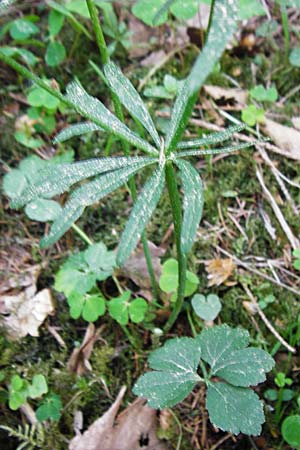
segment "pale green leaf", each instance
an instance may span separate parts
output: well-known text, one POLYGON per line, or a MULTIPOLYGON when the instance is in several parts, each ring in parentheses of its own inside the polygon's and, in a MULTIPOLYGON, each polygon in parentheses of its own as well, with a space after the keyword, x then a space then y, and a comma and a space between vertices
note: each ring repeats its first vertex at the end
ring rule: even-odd
POLYGON ((38 374, 33 377, 31 385, 29 385, 28 390, 28 396, 34 399, 40 397, 48 392, 48 387, 47 382, 45 376, 41 374, 38 374))
POLYGON ((209 34, 205 45, 185 82, 180 89, 175 103, 171 118, 169 130, 166 139, 166 151, 174 150, 185 128, 197 97, 197 93, 225 49, 228 42, 236 29, 238 10, 238 0, 216 0, 214 4, 214 10, 209 34))
POLYGON ((223 131, 210 134, 201 138, 197 139, 187 140, 179 142, 176 147, 178 149, 198 148, 202 146, 210 145, 218 143, 223 142, 231 138, 234 133, 238 133, 246 128, 246 124, 240 124, 234 125, 229 127, 223 131))
POLYGON ((13 39, 20 40, 24 40, 39 32, 39 28, 33 23, 29 20, 23 19, 17 19, 12 22, 12 23, 10 27, 10 34, 13 39))
POLYGON ((18 208, 31 201, 41 196, 53 197, 66 191, 74 184, 87 178, 126 167, 130 167, 139 164, 144 165, 151 164, 157 161, 155 158, 133 157, 118 157, 110 158, 106 158, 92 159, 80 162, 59 164, 55 165, 50 165, 40 172, 37 181, 22 192, 20 197, 15 195, 11 203, 13 208, 18 208))
POLYGON ((147 181, 132 210, 119 244, 117 256, 117 264, 121 267, 130 255, 136 246, 138 241, 156 206, 160 198, 164 185, 165 180, 164 169, 163 167, 159 167, 147 181))
POLYGON ((61 213, 56 219, 51 228, 49 234, 42 239, 41 244, 43 248, 50 246, 60 238, 82 214, 86 206, 91 205, 115 190, 126 182, 129 178, 146 165, 147 163, 143 162, 108 173, 101 176, 74 191, 61 213))
POLYGON ((121 102, 134 118, 138 119, 149 133, 158 147, 160 149, 161 142, 151 117, 146 107, 139 94, 127 77, 125 77, 119 67, 111 61, 104 66, 104 73, 111 89, 118 97, 121 102))
POLYGON ((174 161, 180 170, 179 175, 181 179, 184 194, 183 207, 184 212, 180 238, 181 240, 181 251, 185 254, 189 253, 193 244, 202 215, 204 201, 203 184, 201 179, 198 173, 189 162, 181 160, 174 161))
POLYGON ((139 378, 133 389, 134 394, 147 398, 149 406, 155 408, 162 408, 174 405, 183 400, 192 390, 195 385, 200 379, 197 373, 197 369, 201 354, 200 348, 195 339, 189 338, 176 338, 169 341, 161 348, 153 352, 149 359, 150 367, 157 370, 145 374, 139 378))
POLYGON ((116 320, 119 324, 123 325, 127 325, 128 323, 128 311, 129 301, 131 296, 131 292, 129 291, 125 291, 120 297, 114 298, 109 301, 108 306, 109 313, 112 318, 116 320))
POLYGON ((213 321, 218 315, 221 310, 222 306, 218 296, 214 294, 210 294, 206 297, 200 294, 195 294, 192 300, 192 306, 197 316, 206 321, 213 321))
POLYGON ((41 198, 33 201, 26 205, 25 212, 28 217, 32 220, 41 222, 45 222, 55 220, 57 216, 61 213, 62 209, 59 203, 55 201, 46 199, 41 199, 41 198))
POLYGON ((48 45, 46 50, 45 59, 47 65, 51 67, 55 67, 62 63, 66 56, 66 50, 64 46, 61 42, 53 41, 51 41, 48 45))
POLYGON ((155 148, 132 131, 115 116, 97 99, 91 96, 84 90, 82 86, 75 82, 73 82, 68 85, 66 99, 72 103, 77 112, 86 117, 95 123, 116 136, 143 150, 148 153, 152 154, 157 154, 158 152, 155 148))
POLYGON ((12 199, 17 198, 19 198, 27 184, 27 182, 26 178, 21 170, 17 169, 13 169, 3 177, 3 188, 6 195, 12 199))
POLYGON ((252 147, 255 143, 259 143, 259 141, 254 141, 253 139, 253 142, 248 142, 222 148, 211 149, 199 150, 188 150, 180 152, 175 156, 179 158, 189 156, 211 155, 218 154, 235 152, 241 150, 252 147))
POLYGON ((65 17, 64 15, 59 12, 52 9, 51 10, 48 16, 48 23, 49 33, 51 37, 53 37, 57 35, 60 31, 64 23, 65 17))
POLYGON ((101 316, 105 313, 105 301, 103 297, 99 295, 87 295, 82 310, 82 315, 83 319, 89 322, 94 322, 101 316))
POLYGON ((148 306, 147 301, 142 298, 137 298, 130 302, 128 309, 130 320, 134 323, 138 323, 142 322, 144 318, 148 308, 148 306))
POLYGON ((71 125, 65 128, 56 135, 53 141, 55 145, 56 144, 67 140, 75 136, 79 136, 90 132, 97 131, 103 131, 102 128, 95 124, 91 122, 82 122, 82 123, 71 125))
POLYGON ((232 386, 226 383, 218 382, 209 382, 207 394, 206 405, 211 422, 218 428, 236 435, 241 432, 250 435, 259 435, 261 431, 261 425, 264 421, 263 403, 259 399, 255 392, 248 388, 232 386))

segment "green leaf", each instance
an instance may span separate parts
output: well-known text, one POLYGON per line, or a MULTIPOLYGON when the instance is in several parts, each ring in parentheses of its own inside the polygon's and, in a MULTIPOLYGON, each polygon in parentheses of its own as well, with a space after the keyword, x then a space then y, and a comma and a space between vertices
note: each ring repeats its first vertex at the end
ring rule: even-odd
POLYGON ((38 408, 35 413, 37 418, 39 422, 41 422, 45 420, 49 420, 57 421, 59 420, 61 415, 62 405, 61 399, 57 394, 51 393, 49 396, 45 398, 38 408))
POLYGON ((117 265, 122 266, 136 246, 144 229, 157 205, 164 187, 165 177, 163 167, 159 167, 147 181, 132 210, 124 231, 122 235, 117 254, 117 265))
POLYGON ((176 156, 175 160, 178 158, 189 156, 211 155, 217 154, 230 153, 252 147, 255 143, 259 143, 261 141, 254 141, 252 142, 248 142, 231 146, 227 147, 213 149, 201 150, 188 150, 177 153, 176 156))
POLYGON ((43 145, 43 141, 40 139, 34 138, 26 133, 21 131, 18 131, 14 133, 14 138, 15 136, 16 141, 28 148, 32 149, 36 149, 42 146, 43 145))
POLYGON ((181 20, 186 20, 190 19, 196 15, 199 9, 199 5, 201 0, 177 0, 172 4, 170 9, 173 15, 177 18, 181 20))
POLYGON ((90 17, 88 8, 86 2, 85 2, 81 0, 71 0, 66 3, 66 8, 70 11, 78 14, 82 16, 83 17, 88 18, 90 17))
POLYGON ((113 158, 106 158, 92 159, 80 162, 50 165, 40 171, 38 179, 34 182, 24 191, 20 197, 14 197, 12 204, 12 208, 18 208, 31 201, 42 196, 52 197, 66 191, 74 184, 87 178, 107 172, 109 172, 128 167, 128 168, 139 165, 142 167, 156 162, 156 158, 131 157, 115 157, 113 158))
POLYGON ((96 244, 92 245, 83 253, 84 259, 88 265, 91 272, 95 273, 97 280, 102 281, 108 278, 113 272, 115 264, 115 252, 107 250, 106 246, 101 242, 96 244))
POLYGON ((91 122, 82 122, 82 123, 71 125, 65 128, 56 135, 53 142, 55 144, 63 142, 75 136, 79 136, 90 132, 97 131, 103 131, 102 128, 95 124, 91 122))
MULTIPOLYGON (((159 285, 162 290, 167 293, 173 293, 177 291, 179 282, 178 281, 178 263, 176 259, 171 258, 163 263, 162 270, 162 274, 159 281, 159 285)), ((186 285, 184 295, 186 297, 192 294, 196 290, 199 283, 198 277, 193 273, 189 271, 186 271, 186 285)), ((176 300, 176 296, 170 300, 176 300)))
POLYGON ((264 111, 262 108, 258 108, 254 105, 248 105, 247 108, 242 111, 242 119, 247 125, 252 126, 256 125, 256 123, 263 123, 265 119, 265 116, 264 111))
POLYGON ((212 374, 221 377, 232 385, 245 387, 263 382, 266 378, 265 373, 271 370, 274 365, 274 360, 269 354, 260 349, 252 348, 245 348, 249 341, 249 335, 240 329, 234 329, 224 325, 204 330, 199 338, 200 345, 202 349, 202 359, 210 364, 212 374))
POLYGON ((68 85, 66 99, 71 102, 72 102, 77 112, 88 118, 108 131, 113 134, 150 154, 154 155, 159 152, 152 146, 133 132, 115 116, 97 99, 91 96, 77 83, 73 82, 68 85))
POLYGON ((149 359, 149 366, 157 371, 147 373, 140 377, 134 387, 133 392, 137 395, 144 397, 148 399, 148 405, 153 408, 157 408, 161 409, 168 406, 172 406, 183 400, 192 390, 195 385, 200 379, 197 373, 197 369, 201 354, 201 350, 195 339, 189 338, 176 338, 166 342, 163 347, 153 352, 149 359))
POLYGON ((198 148, 202 146, 210 145, 218 143, 223 142, 231 138, 234 133, 238 133, 246 128, 246 124, 240 124, 238 125, 234 125, 229 127, 223 131, 209 134, 208 136, 203 137, 199 139, 195 139, 182 141, 178 143, 176 148, 179 149, 198 148))
POLYGON ((154 18, 160 9, 163 5, 165 0, 140 0, 135 3, 132 9, 132 13, 138 18, 148 25, 151 26, 159 26, 167 21, 168 15, 166 11, 163 11, 157 19, 154 24, 153 22, 154 18))
POLYGON ((16 47, 12 47, 4 46, 6 47, 1 47, 1 51, 4 55, 11 56, 18 56, 23 59, 25 63, 31 66, 35 65, 37 61, 37 57, 30 51, 26 49, 16 47))
POLYGON ((52 200, 42 199, 41 198, 31 202, 26 206, 25 211, 26 215, 32 220, 43 222, 51 221, 55 220, 58 215, 62 212, 62 208, 58 202, 52 200))
POLYGON ((264 421, 263 403, 259 399, 255 392, 250 389, 246 388, 232 386, 226 383, 218 382, 209 382, 208 387, 206 403, 206 407, 208 411, 211 422, 217 427, 225 431, 231 432, 237 436, 240 432, 251 435, 259 435, 261 431, 261 425, 264 421))
POLYGON ((94 322, 101 316, 105 313, 105 300, 102 296, 98 295, 87 295, 85 301, 82 311, 82 315, 83 319, 89 322, 94 322))
POLYGON ((181 251, 185 254, 189 253, 192 247, 202 215, 204 201, 203 184, 201 179, 198 173, 191 164, 182 160, 176 160, 175 162, 180 170, 179 175, 182 181, 182 185, 184 193, 183 208, 184 212, 180 238, 181 240, 181 251))
POLYGON ((55 10, 52 9, 49 14, 48 17, 48 25, 50 37, 55 37, 60 31, 63 26, 65 18, 65 16, 59 12, 55 10))
POLYGON ((11 380, 11 386, 13 390, 18 391, 22 389, 24 385, 24 380, 18 375, 14 375, 11 380))
POLYGON ((269 102, 275 102, 278 98, 278 93, 276 87, 272 87, 267 89, 262 85, 259 85, 250 90, 250 96, 258 101, 264 102, 268 101, 269 102))
POLYGON ((139 120, 152 137, 158 148, 161 148, 161 141, 155 127, 151 117, 146 107, 139 94, 127 77, 125 77, 119 67, 111 61, 104 66, 104 73, 111 89, 117 96, 121 102, 134 118, 139 120))
POLYGON ((47 65, 51 67, 55 67, 62 63, 64 60, 66 56, 66 50, 63 44, 59 42, 55 41, 51 41, 48 45, 46 50, 45 59, 47 65))
POLYGON ((14 21, 13 21, 11 26, 10 29, 10 34, 13 39, 20 40, 24 40, 39 32, 39 29, 35 24, 28 20, 24 19, 18 19, 14 21))
POLYGON ((300 415, 292 415, 290 416, 285 418, 282 424, 281 431, 283 438, 291 447, 295 448, 300 447, 300 415))
POLYGON ((30 92, 27 98, 29 105, 36 107, 43 107, 50 110, 54 110, 55 109, 59 106, 60 102, 57 98, 53 96, 45 90, 42 88, 38 87, 34 87, 30 92))
POLYGON ((218 296, 214 294, 210 294, 206 297, 200 294, 196 294, 192 299, 192 305, 195 312, 200 318, 206 321, 213 321, 218 315, 221 310, 222 306, 218 296))
POLYGON ((129 291, 125 291, 120 297, 114 298, 113 299, 109 301, 108 306, 109 313, 113 319, 115 319, 119 324, 123 325, 127 325, 128 323, 128 313, 129 301, 131 296, 131 292, 129 291))
POLYGON ((44 375, 40 374, 38 374, 33 377, 31 385, 29 385, 28 390, 28 396, 33 399, 40 397, 48 392, 48 387, 46 379, 44 375))
POLYGON ((169 129, 166 139, 166 150, 169 152, 176 148, 177 143, 185 128, 197 97, 197 93, 209 74, 213 69, 226 47, 227 43, 232 36, 236 28, 237 16, 237 0, 216 0, 214 6, 214 10, 209 34, 205 45, 202 51, 198 57, 189 75, 179 91, 172 113, 169 129))
POLYGON ((135 298, 130 304, 128 309, 129 311, 129 316, 131 321, 135 323, 139 323, 143 321, 148 308, 148 305, 146 301, 142 298, 135 298))
POLYGON ((3 179, 3 188, 6 195, 12 199, 20 197, 27 184, 27 182, 26 178, 20 169, 13 169, 5 175, 3 179))
POLYGON ((259 16, 266 15, 266 11, 263 6, 259 0, 239 0, 239 19, 243 20, 247 20, 255 16, 259 16))
POLYGON ((300 47, 295 47, 295 49, 294 47, 290 53, 289 58, 289 60, 290 64, 295 67, 300 67, 300 47))
POLYGON ((66 7, 61 4, 51 0, 47 0, 47 5, 52 9, 68 18, 73 28, 79 33, 84 33, 88 39, 93 40, 93 39, 89 32, 88 31, 66 7))
MULTIPOLYGON (((79 292, 74 289, 73 285, 67 299, 68 300, 68 304, 70 308, 70 315, 74 320, 78 319, 81 315, 83 307, 85 300, 84 295, 79 293, 79 292)), ((68 284, 68 289, 69 291, 70 287, 68 284)), ((62 290, 63 289, 59 289, 55 288, 58 290, 62 290)), ((57 278, 59 281, 60 282, 59 278, 57 278)))

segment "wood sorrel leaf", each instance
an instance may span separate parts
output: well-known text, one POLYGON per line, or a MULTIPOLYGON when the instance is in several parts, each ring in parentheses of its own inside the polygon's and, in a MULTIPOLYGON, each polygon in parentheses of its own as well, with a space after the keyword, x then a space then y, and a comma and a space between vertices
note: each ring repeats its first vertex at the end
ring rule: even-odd
POLYGON ((18 208, 31 201, 42 196, 49 197, 60 194, 68 190, 74 184, 82 180, 104 173, 127 167, 141 163, 146 165, 158 161, 154 158, 140 157, 118 157, 110 158, 106 158, 92 159, 80 162, 52 165, 41 171, 37 180, 30 185, 12 198, 11 205, 14 208, 18 208))
POLYGON ((51 228, 49 234, 42 239, 40 245, 44 248, 50 246, 60 238, 82 214, 86 206, 91 205, 115 190, 122 185, 135 173, 148 164, 144 162, 108 173, 101 176, 74 191, 61 213, 56 219, 51 228))
POLYGON ((166 342, 164 346, 152 353, 149 359, 149 366, 157 371, 149 372, 140 377, 133 389, 134 393, 148 399, 148 406, 155 408, 162 408, 174 405, 184 399, 191 391, 200 378, 197 373, 197 369, 201 354, 201 350, 195 339, 189 338, 176 338, 166 342))
POLYGON ((182 185, 184 193, 183 208, 184 212, 181 230, 181 249, 184 254, 186 254, 191 250, 202 215, 204 201, 203 184, 201 179, 198 173, 189 162, 181 160, 174 161, 180 170, 179 175, 182 181, 182 185))
POLYGON ((223 131, 209 134, 208 136, 197 139, 187 140, 179 142, 176 147, 178 149, 198 148, 202 146, 210 145, 226 141, 235 133, 238 133, 246 128, 246 124, 240 124, 238 125, 234 125, 229 127, 223 131))
POLYGON ((127 77, 125 77, 119 67, 111 61, 104 66, 104 73, 111 89, 117 96, 125 108, 129 111, 132 116, 139 120, 150 134, 159 149, 161 145, 161 142, 151 117, 141 97, 127 77))
POLYGON ((192 306, 197 316, 206 321, 213 321, 218 315, 221 310, 222 306, 218 296, 214 294, 210 294, 206 297, 201 294, 195 294, 192 299, 192 306))
POLYGON ((164 167, 159 167, 147 181, 132 210, 124 231, 122 235, 117 254, 117 263, 119 266, 123 265, 126 260, 134 249, 159 200, 163 189, 165 180, 164 167))
POLYGON ((101 295, 97 294, 93 295, 88 295, 85 297, 85 301, 83 305, 82 312, 82 318, 88 322, 94 322, 101 316, 105 313, 105 300, 101 295))
POLYGON ((154 155, 158 153, 156 149, 132 131, 115 116, 96 98, 91 96, 84 90, 82 86, 75 82, 68 85, 66 99, 73 104, 77 112, 81 114, 98 125, 121 139, 126 141, 150 154, 154 155))
POLYGON ((65 141, 75 136, 80 136, 80 135, 95 131, 103 131, 103 129, 97 125, 91 122, 82 122, 82 123, 71 125, 65 128, 55 136, 53 143, 56 144, 65 141))
POLYGON ((169 130, 166 139, 166 151, 169 152, 175 149, 178 142, 185 128, 197 97, 197 93, 214 66, 221 56, 229 40, 232 36, 236 28, 236 24, 238 17, 238 0, 216 0, 214 4, 214 8, 212 20, 206 44, 197 59, 190 73, 182 87, 180 88, 173 110, 169 130))
POLYGON ((255 392, 248 388, 232 386, 226 383, 218 382, 209 382, 208 387, 206 403, 206 407, 208 411, 211 422, 217 427, 235 434, 244 433, 250 435, 259 435, 261 431, 261 425, 264 421, 263 403, 259 399, 255 392))

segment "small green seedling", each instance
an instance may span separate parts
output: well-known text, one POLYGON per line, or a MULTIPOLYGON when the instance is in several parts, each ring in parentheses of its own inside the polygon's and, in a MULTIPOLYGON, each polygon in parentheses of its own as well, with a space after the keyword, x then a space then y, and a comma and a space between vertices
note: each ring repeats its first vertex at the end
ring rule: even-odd
POLYGON ((266 89, 263 85, 258 85, 249 91, 251 98, 260 102, 275 102, 278 98, 278 93, 276 87, 272 86, 272 87, 266 89))
POLYGON ((221 310, 222 306, 220 300, 218 296, 214 294, 210 294, 206 297, 200 294, 195 294, 192 299, 191 303, 194 311, 197 316, 203 320, 208 321, 213 321, 219 314, 221 310))
POLYGON ((140 377, 134 387, 134 393, 147 399, 150 407, 161 409, 175 405, 181 401, 190 393, 197 383, 204 383, 207 388, 206 406, 212 423, 217 427, 234 434, 242 433, 256 435, 260 434, 261 425, 264 421, 263 405, 256 393, 249 387, 265 381, 265 373, 271 370, 274 365, 274 361, 269 354, 263 350, 251 347, 247 347, 249 343, 249 333, 242 329, 235 329, 223 325, 205 329, 201 334, 194 338, 177 338, 167 341, 163 347, 153 352, 150 356, 148 362, 153 371, 147 373, 140 377), (199 366, 202 373, 198 374, 199 366), (209 371, 205 364, 210 366, 209 371))
POLYGON ((148 87, 143 91, 144 96, 148 97, 164 99, 173 99, 177 94, 179 90, 183 83, 183 81, 182 80, 178 80, 174 77, 168 74, 166 74, 163 81, 163 85, 157 86, 148 87))
POLYGON ((108 302, 108 310, 111 317, 116 320, 119 324, 124 325, 128 324, 129 319, 134 323, 139 323, 143 321, 148 309, 148 305, 146 301, 142 298, 135 298, 134 300, 130 300, 131 296, 131 292, 126 291, 119 297, 113 299, 108 302))
POLYGON ((258 303, 260 307, 262 310, 267 308, 267 307, 275 302, 275 296, 272 294, 270 294, 268 295, 262 299, 260 299, 258 303))
POLYGON ((281 431, 283 439, 293 448, 298 449, 300 449, 300 415, 293 415, 286 418, 285 419, 282 424, 281 431))
POLYGON ((70 316, 74 319, 78 319, 82 314, 82 318, 88 322, 95 322, 100 316, 104 315, 106 308, 105 298, 103 297, 101 293, 89 294, 90 293, 81 294, 73 291, 67 298, 68 304, 70 308, 70 316))
POLYGON ((293 266, 296 270, 300 271, 300 249, 295 249, 293 252, 293 256, 295 259, 293 262, 293 266))
MULTIPOLYGON (((171 294, 171 301, 176 301, 177 296, 177 292, 179 284, 178 275, 178 263, 175 259, 171 258, 164 262, 162 268, 162 273, 159 282, 159 286, 162 291, 166 293, 171 294)), ((196 290, 198 286, 199 282, 198 276, 189 271, 186 271, 186 282, 185 286, 184 297, 188 297, 192 295, 196 290)))
POLYGON ((37 418, 39 422, 41 422, 47 420, 57 421, 59 420, 61 416, 62 406, 62 402, 60 396, 54 393, 49 393, 43 400, 35 412, 37 418))
POLYGON ((242 119, 246 124, 250 126, 254 126, 258 123, 263 123, 265 120, 265 116, 264 109, 260 108, 258 108, 254 105, 248 105, 242 112, 242 119))
POLYGON ((27 400, 27 398, 35 399, 41 397, 48 392, 48 387, 46 379, 43 375, 38 374, 34 376, 31 383, 17 375, 13 376, 9 385, 9 406, 12 410, 16 410, 22 406, 27 400))

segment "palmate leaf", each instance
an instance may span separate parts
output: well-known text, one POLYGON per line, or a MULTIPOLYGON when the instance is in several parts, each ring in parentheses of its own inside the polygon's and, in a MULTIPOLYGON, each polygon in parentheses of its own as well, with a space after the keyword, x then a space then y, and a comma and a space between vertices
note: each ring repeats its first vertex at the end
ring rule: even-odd
POLYGON ((197 59, 193 67, 191 72, 180 89, 173 110, 168 133, 166 139, 166 151, 169 152, 176 148, 176 146, 185 128, 197 97, 197 93, 214 66, 221 56, 229 40, 232 36, 236 28, 236 24, 238 17, 238 0, 215 0, 212 21, 206 44, 197 59))
POLYGON ((117 256, 117 264, 121 267, 136 246, 138 241, 160 198, 164 186, 165 180, 164 168, 159 166, 147 181, 132 210, 119 244, 117 256))
POLYGON ((261 431, 261 424, 265 421, 263 409, 263 404, 255 392, 250 389, 232 386, 226 383, 220 382, 209 382, 208 387, 206 403, 206 407, 208 411, 211 422, 217 427, 237 435, 241 432, 250 435, 259 435, 261 431))
POLYGON ((195 339, 189 338, 176 338, 166 342, 163 347, 153 352, 149 359, 149 366, 156 371, 146 373, 138 380, 133 389, 134 393, 148 399, 148 405, 153 408, 163 408, 168 406, 172 406, 183 400, 191 391, 200 378, 197 373, 197 368, 200 360, 201 350, 195 339))
POLYGON ((74 163, 58 164, 52 166, 48 166, 46 169, 42 170, 36 182, 23 191, 11 201, 12 208, 19 208, 31 201, 42 196, 49 198, 62 193, 66 191, 74 184, 85 179, 108 172, 138 164, 147 165, 156 162, 157 158, 141 157, 109 157, 88 160, 74 163))
POLYGON ((226 140, 230 139, 233 134, 239 132, 243 130, 247 127, 245 124, 240 124, 238 125, 234 125, 227 128, 223 131, 209 134, 208 136, 197 139, 187 140, 179 142, 176 147, 178 149, 185 149, 198 148, 201 146, 210 145, 226 141, 226 140))
POLYGON ((94 181, 90 182, 74 191, 60 214, 52 225, 49 234, 42 239, 40 244, 42 248, 48 247, 57 241, 72 225, 82 214, 86 206, 91 205, 115 190, 122 185, 134 174, 142 168, 151 163, 147 162, 138 163, 132 166, 126 167, 97 177, 94 181))
POLYGON ((90 132, 97 131, 104 131, 102 128, 95 124, 91 122, 82 122, 82 123, 71 125, 65 128, 54 137, 53 143, 55 144, 63 142, 75 136, 79 136, 90 132))
POLYGON ((222 148, 199 150, 188 150, 182 151, 176 154, 176 157, 180 158, 183 157, 189 156, 210 155, 228 153, 236 152, 237 151, 248 148, 252 147, 257 141, 252 141, 254 142, 248 142, 222 148))
POLYGON ((88 118, 96 124, 118 137, 125 140, 135 146, 150 154, 154 155, 158 153, 156 149, 132 131, 114 115, 97 99, 89 95, 83 88, 83 87, 76 82, 71 82, 66 89, 66 99, 73 104, 77 112, 88 118))
POLYGON ((158 134, 151 117, 141 97, 127 77, 125 77, 117 65, 112 62, 108 62, 104 67, 104 73, 111 89, 118 97, 121 102, 134 118, 138 119, 149 133, 158 147, 159 149, 161 145, 161 141, 158 134))
POLYGON ((190 250, 193 244, 194 240, 202 215, 204 201, 203 184, 201 179, 198 173, 189 162, 181 160, 175 160, 176 164, 180 170, 179 175, 181 179, 184 193, 183 210, 184 210, 183 221, 181 229, 181 249, 184 254, 187 254, 190 250))

